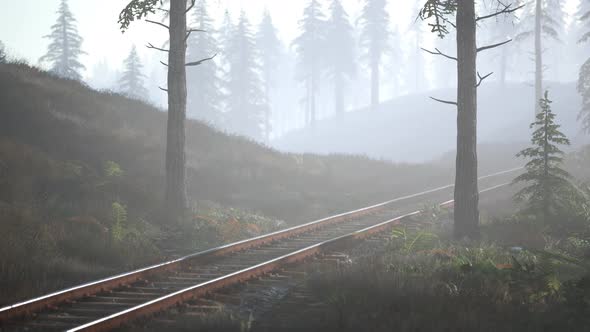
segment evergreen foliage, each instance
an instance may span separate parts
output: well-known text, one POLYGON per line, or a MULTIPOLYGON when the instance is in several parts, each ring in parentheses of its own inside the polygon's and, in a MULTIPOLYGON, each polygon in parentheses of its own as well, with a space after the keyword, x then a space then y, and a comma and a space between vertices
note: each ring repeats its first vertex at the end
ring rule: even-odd
POLYGON ((305 108, 305 123, 308 125, 313 125, 317 119, 316 108, 316 99, 317 91, 320 85, 320 79, 323 67, 326 36, 326 20, 319 1, 315 0, 310 0, 307 6, 304 10, 303 18, 299 21, 300 35, 294 40, 293 44, 297 58, 298 73, 296 79, 305 85, 306 93, 304 100, 305 108))
MULTIPOLYGON (((187 68, 187 81, 188 99, 187 112, 188 116, 199 119, 214 125, 220 125, 222 122, 221 105, 223 96, 220 90, 222 85, 218 65, 216 61, 208 61, 200 66, 187 68)), ((206 58, 218 53, 219 49, 214 29, 213 22, 208 13, 206 0, 199 0, 196 4, 193 10, 192 17, 193 22, 191 26, 205 32, 197 32, 192 34, 188 41, 187 56, 190 59, 201 59, 206 58)))
POLYGON ((588 133, 590 133, 590 57, 580 68, 579 76, 577 85, 577 89, 578 93, 582 96, 582 107, 578 116, 578 120, 581 121, 583 129, 588 133))
POLYGON ((234 28, 225 51, 229 66, 225 81, 227 85, 227 118, 229 130, 236 133, 258 140, 262 139, 263 119, 267 106, 264 102, 264 97, 261 88, 262 84, 259 72, 259 66, 255 41, 251 26, 244 11, 242 12, 237 25, 234 28))
MULTIPOLYGON (((566 13, 564 6, 565 1, 559 0, 543 0, 541 6, 542 6, 541 25, 541 31, 544 36, 549 37, 554 40, 559 41, 561 36, 564 32, 566 13)), ((535 1, 527 2, 523 0, 518 0, 518 5, 524 4, 525 6, 519 18, 518 33, 514 39, 521 42, 529 39, 534 36, 535 6, 535 1)))
POLYGON ((80 71, 86 68, 79 61, 79 55, 87 54, 81 50, 82 40, 77 31, 76 22, 77 22, 69 8, 67 0, 62 0, 59 8, 57 12, 58 16, 57 22, 51 28, 51 33, 44 37, 51 40, 47 53, 40 58, 40 62, 48 61, 51 65, 51 71, 61 77, 76 80, 81 80, 80 71))
POLYGON ((585 30, 579 38, 579 43, 587 42, 590 38, 590 0, 581 0, 578 7, 577 14, 578 19, 573 22, 582 26, 585 30))
POLYGON ((389 29, 390 18, 387 9, 387 0, 365 0, 361 15, 359 20, 361 32, 360 39, 360 44, 363 58, 368 61, 368 66, 371 71, 371 103, 374 108, 380 101, 379 91, 380 81, 380 67, 382 58, 389 49, 389 40, 391 33, 389 29))
MULTIPOLYGON (((588 133, 590 133, 590 58, 588 58, 581 67, 579 71, 579 76, 577 86, 577 91, 582 97, 582 108, 577 118, 582 122, 583 129, 588 133)), ((586 0, 582 0, 579 6, 578 11, 580 23, 589 31, 584 32, 580 38, 578 43, 586 43, 590 38, 590 1, 586 0)))
POLYGON ((144 99, 148 97, 148 92, 144 85, 144 80, 145 75, 142 73, 143 65, 142 65, 135 46, 133 46, 128 56, 124 62, 124 71, 119 80, 119 83, 121 91, 130 97, 138 99, 144 99))
POLYGON ((524 212, 539 216, 546 224, 551 217, 556 215, 565 205, 565 197, 571 197, 571 193, 576 192, 575 187, 568 181, 571 177, 569 173, 562 168, 564 153, 560 150, 559 145, 569 145, 571 141, 559 130, 560 126, 555 123, 555 115, 551 109, 551 101, 548 97, 548 92, 545 92, 544 98, 540 100, 541 111, 536 115, 536 121, 531 124, 531 128, 535 128, 531 138, 532 147, 527 148, 518 153, 517 157, 529 159, 525 167, 526 172, 514 179, 513 184, 524 182, 526 186, 514 196, 517 200, 526 202, 526 208, 524 212))
MULTIPOLYGON (((277 34, 277 30, 272 22, 272 18, 268 10, 266 10, 257 31, 256 40, 257 47, 260 53, 260 60, 263 82, 264 80, 264 96, 267 104, 271 105, 271 96, 272 88, 275 84, 277 69, 281 55, 282 44, 277 34)), ((267 142, 270 138, 270 134, 272 130, 271 121, 271 114, 273 110, 269 106, 264 117, 265 138, 267 142)))
POLYGON ((0 41, 0 63, 5 63, 7 61, 7 57, 4 44, 0 41))
POLYGON ((327 24, 327 39, 326 37, 327 57, 331 60, 326 63, 327 69, 327 73, 334 86, 335 110, 337 114, 344 112, 344 92, 346 81, 352 79, 355 73, 356 66, 355 59, 355 42, 353 34, 353 28, 350 22, 349 17, 342 5, 341 0, 333 0, 330 6, 330 17, 327 24))

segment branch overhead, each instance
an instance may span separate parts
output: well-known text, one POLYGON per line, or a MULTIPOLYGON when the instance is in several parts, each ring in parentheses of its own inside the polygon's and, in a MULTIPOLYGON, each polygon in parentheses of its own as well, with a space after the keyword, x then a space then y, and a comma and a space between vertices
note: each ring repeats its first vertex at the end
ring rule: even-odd
POLYGON ((500 15, 504 15, 513 13, 516 11, 525 7, 525 4, 512 8, 512 4, 507 4, 507 5, 500 2, 501 6, 503 6, 503 8, 493 13, 487 15, 476 17, 476 22, 484 20, 495 17, 500 15))
POLYGON ((169 29, 169 26, 166 25, 160 22, 155 21, 146 19, 145 21, 149 23, 157 25, 167 29, 169 29))
POLYGON ((164 52, 169 52, 169 50, 157 47, 156 48, 153 44, 149 43, 147 43, 149 44, 145 46, 148 47, 146 48, 153 49, 164 52))
POLYGON ((431 96, 430 99, 431 99, 438 102, 445 104, 453 105, 457 106, 459 104, 455 101, 452 101, 444 100, 436 98, 435 98, 431 96))
POLYGON ((477 50, 478 53, 482 51, 483 51, 495 48, 506 44, 512 41, 512 39, 508 39, 508 40, 498 43, 484 46, 482 47, 478 47, 477 50))
POLYGON ((212 60, 218 55, 216 54, 212 56, 207 58, 202 59, 197 61, 186 63, 185 66, 196 66, 200 65, 205 62, 208 61, 212 60))
POLYGON ((478 80, 476 87, 479 87, 484 80, 489 77, 494 73, 492 72, 491 72, 485 75, 486 76, 481 76, 479 72, 477 72, 478 80))
POLYGON ((435 51, 428 50, 424 48, 420 48, 424 51, 430 54, 443 56, 443 57, 447 58, 451 60, 457 61, 458 60, 457 57, 454 57, 443 53, 437 48, 435 48, 435 51))

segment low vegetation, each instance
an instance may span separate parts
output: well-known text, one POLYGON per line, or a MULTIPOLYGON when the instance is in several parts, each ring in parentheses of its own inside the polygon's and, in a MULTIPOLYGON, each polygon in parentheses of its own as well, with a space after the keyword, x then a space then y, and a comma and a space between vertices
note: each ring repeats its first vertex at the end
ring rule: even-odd
POLYGON ((0 304, 6 304, 78 283, 160 261, 171 255, 177 255, 252 236, 422 189, 449 182, 453 170, 437 166, 393 164, 356 156, 327 156, 283 154, 243 138, 224 134, 196 121, 188 121, 187 129, 188 178, 192 212, 184 224, 170 227, 160 212, 164 174, 165 113, 142 102, 109 92, 96 92, 77 81, 61 79, 23 63, 0 63, 0 231, 6 235, 0 246, 3 254, 0 260, 0 304))

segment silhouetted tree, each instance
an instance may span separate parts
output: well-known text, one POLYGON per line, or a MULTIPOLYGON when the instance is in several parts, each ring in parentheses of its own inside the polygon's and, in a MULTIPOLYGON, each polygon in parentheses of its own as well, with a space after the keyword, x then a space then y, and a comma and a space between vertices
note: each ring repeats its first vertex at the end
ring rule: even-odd
POLYGON ((83 39, 78 33, 76 25, 76 20, 70 10, 66 0, 62 0, 57 12, 58 16, 57 22, 51 28, 51 33, 43 37, 51 40, 46 54, 40 58, 40 62, 49 62, 51 67, 51 71, 60 77, 77 80, 81 80, 80 71, 86 68, 80 63, 79 56, 85 54, 81 49, 83 39))
MULTIPOLYGON (((188 94, 187 107, 187 111, 188 115, 207 122, 214 125, 222 125, 222 119, 221 106, 223 96, 221 92, 221 88, 222 84, 220 76, 220 71, 216 61, 210 61, 197 68, 195 67, 187 69, 187 90, 188 94)), ((215 37, 213 21, 209 16, 207 10, 207 0, 198 0, 192 12, 192 26, 202 31, 188 40, 187 56, 191 58, 205 58, 219 52, 218 42, 215 37)))
POLYGON ((355 73, 356 64, 355 63, 355 42, 349 17, 342 5, 340 0, 333 0, 330 6, 330 17, 327 23, 326 47, 327 51, 326 56, 328 60, 326 62, 327 72, 334 86, 334 103, 336 115, 344 112, 344 91, 347 80, 351 79, 355 73))
POLYGON ((272 18, 268 10, 265 10, 262 20, 258 28, 256 39, 256 44, 260 54, 262 76, 264 83, 264 96, 268 106, 264 115, 264 137, 267 142, 270 140, 270 136, 272 129, 271 121, 272 111, 271 106, 271 92, 275 83, 275 75, 277 71, 277 66, 280 60, 282 44, 278 37, 276 29, 272 21, 272 18))
POLYGON ((267 106, 264 102, 261 79, 259 75, 259 65, 257 62, 257 57, 254 36, 249 22, 244 11, 242 11, 238 23, 235 27, 227 46, 226 53, 229 64, 226 81, 228 91, 227 102, 227 116, 229 129, 234 132, 240 134, 259 140, 262 139, 263 121, 267 106))
POLYGON ((319 2, 316 0, 310 0, 304 11, 304 16, 299 22, 301 33, 294 41, 294 46, 298 61, 298 72, 297 79, 305 84, 306 94, 305 99, 305 124, 315 126, 316 116, 316 94, 320 84, 320 80, 323 64, 324 45, 326 38, 326 21, 319 2))
POLYGON ((563 154, 558 145, 570 145, 569 141, 563 133, 559 131, 560 126, 555 123, 555 116, 550 107, 551 102, 548 98, 548 91, 544 96, 540 101, 541 111, 536 116, 536 121, 531 124, 530 128, 535 128, 531 140, 532 146, 519 152, 516 156, 529 159, 525 167, 526 172, 516 178, 513 183, 523 182, 527 185, 514 196, 518 199, 526 201, 526 212, 540 216, 542 221, 546 223, 554 216, 561 207, 565 206, 564 201, 569 197, 568 193, 578 191, 569 181, 571 177, 569 173, 561 168, 563 161, 563 154))
POLYGON ((365 0, 360 19, 361 35, 360 45, 363 50, 363 56, 368 62, 368 66, 371 72, 371 106, 374 110, 380 102, 380 67, 384 55, 389 48, 389 41, 390 35, 389 26, 390 18, 386 8, 387 4, 387 0, 365 0))
POLYGON ((223 70, 227 70, 228 62, 228 55, 226 51, 230 42, 234 30, 234 26, 232 21, 231 16, 227 9, 224 13, 224 17, 221 25, 219 28, 219 44, 222 51, 221 54, 221 62, 223 70))
MULTIPOLYGON (((168 54, 168 61, 166 65, 168 69, 168 86, 165 90, 168 94, 168 110, 166 156, 166 191, 165 198, 166 212, 171 222, 178 222, 186 217, 188 203, 186 193, 186 175, 185 130, 187 93, 186 84, 186 66, 197 66, 213 57, 190 62, 186 62, 187 41, 194 29, 187 29, 187 14, 195 4, 195 0, 190 0, 187 9, 187 0, 170 0, 167 12, 169 25, 157 21, 145 20, 164 28, 169 32, 169 49, 161 49, 148 43, 148 47, 168 54)), ((119 21, 122 31, 127 30, 132 21, 141 19, 155 12, 163 2, 159 0, 131 0, 119 15, 119 21)))
MULTIPOLYGON (((525 10, 520 19, 519 34, 514 38, 518 41, 522 41, 529 40, 532 36, 534 39, 535 84, 535 112, 540 112, 540 107, 539 102, 543 97, 543 77, 545 68, 543 62, 543 55, 545 51, 543 44, 543 36, 549 37, 555 40, 559 40, 559 31, 563 28, 565 11, 563 9, 563 0, 534 0, 534 3, 530 3, 527 7, 525 4, 525 10)), ((519 3, 527 4, 523 0, 519 0, 519 3)))
MULTIPOLYGON (((582 108, 577 119, 582 121, 582 126, 587 133, 590 133, 590 58, 588 58, 581 67, 579 71, 579 76, 577 86, 577 90, 582 97, 582 108)), ((579 43, 587 43, 590 39, 590 1, 584 0, 579 6, 580 23, 585 26, 586 30, 582 34, 579 40, 579 43)))
POLYGON ((491 13, 479 16, 475 11, 475 2, 471 0, 427 0, 419 14, 422 19, 431 21, 430 26, 432 32, 443 38, 448 34, 450 28, 456 28, 457 56, 448 55, 437 49, 427 52, 442 56, 457 63, 458 83, 456 101, 449 101, 432 98, 437 101, 457 106, 457 146, 456 169, 454 196, 454 231, 455 237, 460 239, 465 237, 474 238, 479 237, 479 212, 478 205, 479 201, 477 159, 477 88, 490 74, 482 76, 477 72, 476 65, 477 53, 506 44, 509 40, 494 44, 478 47, 476 42, 477 22, 513 12, 519 8, 506 5, 491 13))
POLYGON ((7 57, 5 49, 5 45, 0 40, 0 63, 5 63, 7 61, 7 57))
POLYGON ((143 67, 140 60, 135 46, 133 46, 128 57, 124 60, 124 71, 119 81, 120 88, 122 92, 131 97, 139 99, 145 99, 148 95, 147 89, 145 88, 143 80, 145 76, 142 72, 143 67))

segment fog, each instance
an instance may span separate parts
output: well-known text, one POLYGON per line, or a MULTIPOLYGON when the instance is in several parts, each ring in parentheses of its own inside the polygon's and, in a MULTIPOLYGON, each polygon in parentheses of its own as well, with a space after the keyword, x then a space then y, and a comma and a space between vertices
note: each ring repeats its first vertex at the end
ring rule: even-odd
MULTIPOLYGON (((456 66, 446 58, 428 53, 422 49, 454 55, 456 46, 452 34, 443 39, 430 32, 427 22, 416 19, 420 1, 389 1, 386 5, 386 22, 377 58, 379 107, 371 106, 371 54, 367 41, 375 37, 362 34, 369 18, 363 16, 363 7, 360 1, 342 1, 343 12, 334 12, 330 1, 317 1, 318 17, 306 17, 304 10, 309 7, 310 1, 254 1, 210 0, 205 2, 206 12, 194 11, 189 20, 194 28, 204 28, 207 32, 193 35, 188 44, 189 61, 216 55, 213 60, 188 70, 188 117, 204 121, 221 130, 245 136, 283 151, 298 152, 363 154, 373 158, 397 161, 420 162, 436 159, 455 149, 455 107, 434 102, 430 97, 452 99, 456 93, 456 66), (307 22, 314 19, 325 25, 325 35, 318 37, 318 44, 306 36, 307 22), (269 19, 265 27, 262 23, 266 12, 269 19), (251 48, 241 48, 242 43, 251 43, 251 48), (333 20, 335 13, 341 16, 339 21, 333 20)), ((532 121, 533 84, 532 38, 518 38, 531 28, 527 15, 531 10, 531 3, 515 14, 486 21, 478 27, 478 43, 487 44, 516 39, 509 43, 478 55, 478 70, 484 73, 494 72, 479 88, 480 100, 479 143, 494 143, 526 142, 528 133, 519 129, 532 121)), ((146 94, 138 97, 165 109, 166 68, 159 62, 167 60, 164 53, 143 47, 149 43, 159 46, 166 45, 166 32, 154 25, 141 22, 122 34, 116 21, 125 1, 111 1, 96 9, 86 1, 71 1, 71 8, 83 39, 81 62, 86 67, 82 74, 84 81, 95 89, 121 91, 120 79, 124 70, 124 61, 133 45, 137 46, 146 94)), ((567 133, 576 143, 579 133, 576 117, 581 102, 575 91, 578 70, 585 59, 586 46, 576 43, 585 30, 579 19, 579 0, 570 0, 553 9, 558 21, 557 38, 544 38, 544 79, 555 100, 555 108, 567 133)), ((13 2, 7 6, 25 13, 23 18, 8 17, 0 22, 0 36, 10 55, 47 68, 39 59, 45 52, 48 41, 43 38, 55 18, 47 13, 56 11, 59 0, 38 3, 34 1, 13 2), (10 33, 9 26, 22 31, 19 35, 10 33)), ((478 4, 479 15, 494 11, 490 0, 478 4)))

